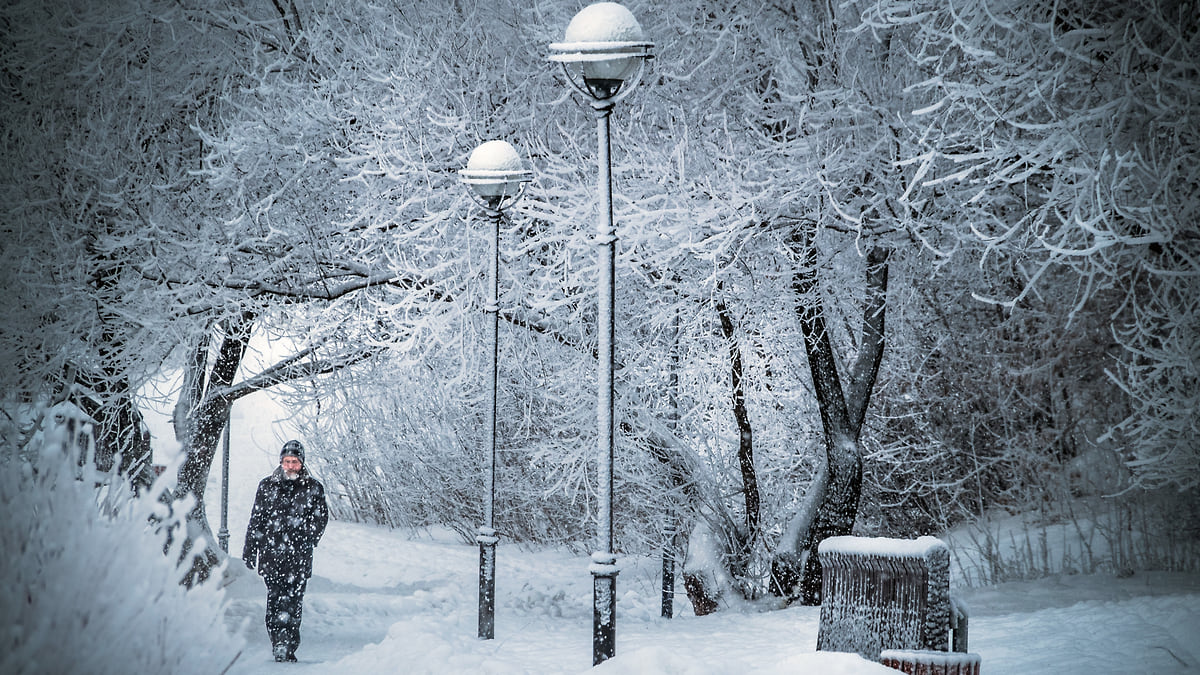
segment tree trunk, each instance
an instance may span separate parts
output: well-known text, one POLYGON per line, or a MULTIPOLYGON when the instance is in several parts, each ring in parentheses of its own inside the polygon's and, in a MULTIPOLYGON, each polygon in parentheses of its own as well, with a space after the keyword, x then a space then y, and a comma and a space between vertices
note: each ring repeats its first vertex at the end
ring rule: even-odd
POLYGON ((190 586, 203 581, 219 560, 215 541, 207 520, 204 496, 210 470, 233 400, 229 391, 248 345, 254 316, 247 312, 238 317, 221 322, 224 335, 211 369, 207 374, 207 334, 200 340, 187 367, 184 380, 184 388, 175 412, 176 433, 182 442, 185 458, 178 472, 176 500, 190 495, 195 499, 185 519, 187 529, 181 555, 194 555, 191 570, 183 581, 190 586), (203 542, 204 551, 193 551, 197 542, 203 542))
MULTIPOLYGON (((100 327, 100 338, 97 344, 97 366, 93 368, 76 363, 69 383, 81 385, 89 394, 74 396, 77 405, 98 423, 94 433, 96 469, 102 472, 110 471, 119 457, 118 473, 130 481, 136 491, 146 487, 152 482, 151 443, 141 413, 137 410, 129 377, 116 366, 124 358, 123 354, 129 347, 126 341, 128 326, 125 318, 110 308, 104 300, 120 294, 119 282, 122 266, 113 253, 91 241, 87 249, 98 269, 90 276, 97 298, 97 316, 100 327)), ((112 221, 104 217, 103 226, 106 235, 112 235, 112 221)))
POLYGON ((683 577, 686 592, 696 615, 704 615, 718 610, 720 598, 729 590, 744 590, 737 587, 737 581, 744 578, 747 560, 747 538, 733 520, 730 514, 719 501, 707 503, 701 510, 700 516, 688 539, 688 549, 683 577))
POLYGON ((96 396, 75 396, 77 405, 97 422, 95 433, 95 463, 97 470, 104 472, 112 470, 114 462, 120 461, 117 467, 119 475, 126 477, 137 492, 147 487, 153 482, 151 444, 142 415, 135 405, 127 378, 110 373, 98 376, 79 370, 74 377, 76 381, 96 396))
POLYGON ((723 593, 743 581, 759 530, 761 518, 761 499, 753 457, 753 435, 745 400, 743 363, 732 318, 724 301, 718 300, 715 307, 729 349, 733 414, 739 433, 738 456, 745 510, 744 528, 737 527, 728 513, 710 514, 697 523, 689 538, 688 564, 683 573, 685 589, 696 615, 703 615, 716 611, 723 593))
POLYGON ((851 533, 856 516, 861 493, 862 473, 861 449, 857 442, 844 435, 831 436, 826 433, 825 446, 828 468, 828 484, 824 494, 824 499, 818 506, 815 519, 811 526, 803 570, 800 580, 800 601, 806 605, 819 605, 821 600, 822 572, 817 549, 821 541, 829 537, 847 535, 851 533))
MULTIPOLYGON (((826 308, 819 292, 816 250, 811 240, 816 224, 798 231, 790 241, 799 261, 792 280, 797 299, 796 309, 824 431, 824 461, 795 514, 787 524, 771 565, 770 593, 809 604, 819 604, 821 595, 821 569, 816 550, 822 540, 851 533, 857 514, 862 486, 862 456, 860 434, 883 353, 889 250, 878 246, 867 251, 866 296, 857 356, 849 377, 848 389, 843 388, 837 357, 826 324, 826 308)), ((758 523, 747 532, 740 532, 728 515, 709 511, 692 535, 688 569, 684 573, 685 586, 697 614, 716 611, 721 592, 734 585, 749 559, 746 544, 756 536, 758 523)), ((757 509, 757 483, 753 466, 750 427, 742 393, 740 353, 732 339, 734 326, 725 306, 717 304, 723 333, 730 342, 731 367, 734 374, 734 415, 742 432, 739 455, 749 514, 751 503, 757 509)))
MULTIPOLYGON (((792 279, 798 302, 797 311, 824 432, 825 470, 821 477, 825 483, 808 522, 788 529, 797 541, 782 542, 783 554, 772 565, 774 574, 790 580, 799 579, 799 598, 804 604, 819 605, 821 594, 821 567, 816 551, 821 541, 829 537, 850 534, 857 514, 862 484, 862 453, 859 438, 884 346, 884 324, 889 250, 882 248, 872 248, 867 255, 867 300, 864 308, 862 333, 856 362, 851 373, 849 399, 845 396, 825 318, 825 309, 818 284, 814 223, 796 232, 790 242, 800 261, 792 279), (803 571, 795 569, 802 562, 803 571)), ((795 593, 794 584, 772 583, 773 591, 795 593)))
POLYGON ((716 306, 723 334, 728 344, 730 358, 733 413, 739 432, 739 445, 738 452, 739 466, 742 479, 747 531, 751 534, 747 541, 752 541, 758 530, 760 517, 760 497, 753 457, 753 434, 745 402, 745 395, 743 381, 743 364, 740 350, 735 334, 733 321, 723 301, 718 299, 716 306))

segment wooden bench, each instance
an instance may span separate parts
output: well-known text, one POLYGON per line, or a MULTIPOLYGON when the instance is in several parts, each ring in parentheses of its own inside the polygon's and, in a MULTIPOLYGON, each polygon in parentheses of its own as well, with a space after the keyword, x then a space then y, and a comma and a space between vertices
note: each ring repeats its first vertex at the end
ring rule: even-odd
POLYGON ((920 650, 882 650, 880 658, 881 664, 909 675, 980 675, 980 657, 976 654, 920 650))
POLYGON ((966 652, 966 609, 954 602, 949 593, 949 551, 943 542, 933 537, 921 537, 914 540, 846 536, 827 538, 818 548, 822 570, 822 598, 817 650, 854 652, 877 662, 883 650, 920 650, 946 652, 950 650, 952 632, 955 651, 966 652))

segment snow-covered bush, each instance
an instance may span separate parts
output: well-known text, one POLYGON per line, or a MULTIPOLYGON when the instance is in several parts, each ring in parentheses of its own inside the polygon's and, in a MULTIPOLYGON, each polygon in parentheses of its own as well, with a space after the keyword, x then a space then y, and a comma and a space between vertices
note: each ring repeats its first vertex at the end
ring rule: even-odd
POLYGON ((177 549, 164 554, 162 538, 149 523, 152 515, 168 526, 183 516, 171 516, 151 495, 134 499, 112 475, 95 472, 53 452, 44 452, 36 464, 13 459, 0 460, 0 627, 0 671, 8 675, 43 673, 90 673, 95 675, 136 673, 209 674, 224 672, 240 653, 244 640, 225 628, 223 590, 215 583, 200 584, 187 592, 178 582, 187 566, 176 567, 177 549))

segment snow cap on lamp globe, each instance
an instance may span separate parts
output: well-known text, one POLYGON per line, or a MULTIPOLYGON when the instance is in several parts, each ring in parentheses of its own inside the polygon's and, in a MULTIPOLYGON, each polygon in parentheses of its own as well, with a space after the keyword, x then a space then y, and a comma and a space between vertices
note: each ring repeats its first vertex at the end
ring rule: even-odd
POLYGON ((577 13, 569 23, 565 31, 564 42, 640 42, 646 39, 639 23, 629 10, 621 4, 613 2, 600 2, 588 6, 577 13))
POLYGON ((505 196, 511 196, 519 192, 521 183, 529 180, 529 172, 524 170, 520 156, 509 142, 501 140, 493 140, 482 143, 472 151, 462 175, 476 193, 486 198, 505 196))
POLYGON ((503 140, 493 140, 480 144, 471 154, 467 163, 467 170, 506 171, 523 171, 521 158, 511 144, 503 140))
MULTIPOLYGON (((640 24, 628 9, 619 3, 611 2, 600 2, 588 6, 576 14, 568 24, 564 37, 564 43, 604 43, 643 42, 645 38, 640 24)), ((625 80, 634 68, 636 56, 598 61, 585 61, 585 77, 599 79, 625 80)))

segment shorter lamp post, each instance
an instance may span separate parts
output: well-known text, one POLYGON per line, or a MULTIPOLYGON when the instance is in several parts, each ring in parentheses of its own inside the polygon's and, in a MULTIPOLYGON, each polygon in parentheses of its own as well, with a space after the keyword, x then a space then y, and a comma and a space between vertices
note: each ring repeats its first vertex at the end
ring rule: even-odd
POLYGON ((636 87, 652 54, 653 44, 645 40, 641 26, 627 8, 617 3, 601 2, 584 8, 568 23, 563 42, 550 44, 551 60, 560 63, 570 85, 590 103, 597 119, 600 211, 596 243, 600 249, 598 303, 598 429, 599 503, 598 526, 601 550, 593 552, 590 567, 594 585, 593 642, 593 664, 597 665, 615 655, 616 585, 617 568, 614 547, 612 505, 613 499, 614 421, 613 395, 615 324, 615 277, 616 235, 613 217, 612 194, 610 119, 613 107, 636 87))
POLYGON ((495 590, 495 550, 498 539, 494 526, 498 366, 498 302, 499 230, 504 210, 514 204, 523 194, 526 183, 532 179, 532 172, 523 169, 521 159, 513 147, 504 140, 492 140, 479 145, 470 155, 466 168, 460 171, 460 179, 470 188, 469 194, 488 216, 491 226, 489 234, 490 246, 488 298, 484 309, 490 316, 487 326, 489 347, 487 392, 488 396, 487 442, 490 454, 484 522, 478 529, 477 540, 480 550, 480 565, 478 611, 478 638, 492 639, 494 634, 495 590))

